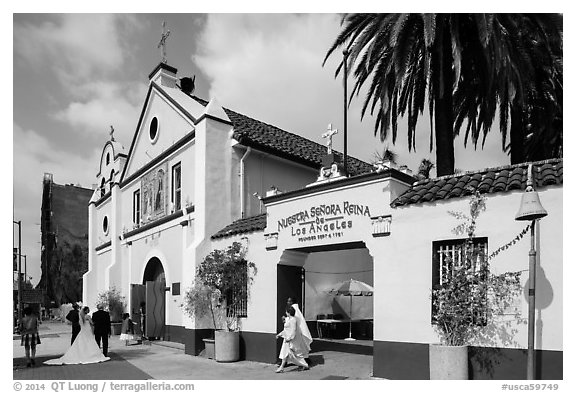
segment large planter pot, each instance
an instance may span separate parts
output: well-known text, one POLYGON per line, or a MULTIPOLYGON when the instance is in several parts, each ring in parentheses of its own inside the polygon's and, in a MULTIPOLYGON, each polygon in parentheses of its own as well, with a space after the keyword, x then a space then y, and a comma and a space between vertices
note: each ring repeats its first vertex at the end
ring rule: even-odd
POLYGON ((121 333, 122 326, 122 322, 112 322, 111 325, 111 329, 112 335, 120 335, 121 333))
POLYGON ((468 380, 468 346, 446 346, 438 344, 429 344, 430 380, 468 380))
POLYGON ((215 333, 215 360, 218 362, 233 362, 238 361, 240 357, 239 348, 239 332, 234 332, 217 330, 215 333))

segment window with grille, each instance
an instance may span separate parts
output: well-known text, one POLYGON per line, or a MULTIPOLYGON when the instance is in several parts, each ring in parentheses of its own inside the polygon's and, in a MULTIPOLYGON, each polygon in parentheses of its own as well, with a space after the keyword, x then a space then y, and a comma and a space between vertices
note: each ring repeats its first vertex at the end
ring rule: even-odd
POLYGON ((237 288, 233 288, 226 292, 227 313, 227 317, 238 317, 243 318, 247 317, 248 289, 248 276, 247 261, 241 261, 240 277, 242 277, 237 288))
POLYGON ((133 221, 135 224, 139 224, 140 220, 140 190, 136 190, 133 195, 133 221))
MULTIPOLYGON (((472 247, 468 255, 474 256, 467 261, 465 257, 465 250, 467 246, 467 239, 460 239, 440 241, 433 242, 432 281, 432 288, 437 289, 447 284, 451 278, 455 268, 465 263, 471 264, 471 271, 475 273, 479 285, 487 279, 483 269, 485 266, 488 249, 488 237, 481 237, 479 238, 473 238, 470 247, 472 247)), ((476 323, 486 324, 485 314, 475 316, 476 323)), ((432 301, 432 321, 434 321, 436 310, 432 301)))
POLYGON ((180 210, 181 208, 181 164, 179 163, 174 165, 172 169, 172 201, 175 211, 180 210))

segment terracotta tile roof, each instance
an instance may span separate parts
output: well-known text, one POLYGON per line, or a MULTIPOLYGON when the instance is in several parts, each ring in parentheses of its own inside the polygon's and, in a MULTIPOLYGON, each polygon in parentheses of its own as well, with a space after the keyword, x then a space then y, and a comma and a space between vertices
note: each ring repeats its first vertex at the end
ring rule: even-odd
MULTIPOLYGON (((526 187, 528 162, 520 164, 505 166, 474 171, 415 182, 409 189, 392 202, 391 207, 403 206, 418 203, 462 197, 473 194, 477 189, 481 194, 504 192, 515 190, 524 190, 526 187)), ((553 159, 533 163, 533 179, 535 188, 539 189, 551 185, 563 185, 563 159, 553 159)))
MULTIPOLYGON (((309 166, 320 169, 322 162, 322 158, 326 152, 326 147, 320 144, 295 134, 283 130, 277 127, 249 117, 231 110, 224 108, 224 110, 232 122, 234 130, 233 138, 244 145, 268 152, 277 156, 309 166)), ((349 156, 347 160, 349 174, 353 176, 373 171, 373 166, 356 158, 349 156)), ((206 107, 209 102, 192 95, 192 97, 206 107)), ((341 157, 341 153, 335 152, 341 157)))
POLYGON ((266 214, 261 214, 259 215, 241 219, 235 221, 218 232, 210 237, 213 239, 221 238, 260 230, 264 230, 266 227, 266 214))

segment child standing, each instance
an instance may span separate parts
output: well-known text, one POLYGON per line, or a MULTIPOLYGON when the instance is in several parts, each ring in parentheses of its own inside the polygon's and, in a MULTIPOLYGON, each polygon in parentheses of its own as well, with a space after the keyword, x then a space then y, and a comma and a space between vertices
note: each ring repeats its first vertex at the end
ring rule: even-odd
POLYGON ((124 313, 120 338, 118 338, 122 341, 125 341, 125 345, 127 346, 129 341, 134 340, 134 334, 133 323, 129 315, 129 313, 124 313))

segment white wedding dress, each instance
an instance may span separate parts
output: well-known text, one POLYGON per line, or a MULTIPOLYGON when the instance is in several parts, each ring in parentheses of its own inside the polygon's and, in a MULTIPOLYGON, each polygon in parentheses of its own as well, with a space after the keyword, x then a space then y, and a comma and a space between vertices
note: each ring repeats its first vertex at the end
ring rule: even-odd
POLYGON ((80 323, 81 329, 79 333, 71 346, 62 357, 45 361, 44 364, 51 365, 76 364, 86 364, 102 362, 109 360, 110 358, 103 355, 95 340, 95 338, 91 326, 91 321, 89 316, 86 316, 84 323, 80 318, 80 323))

